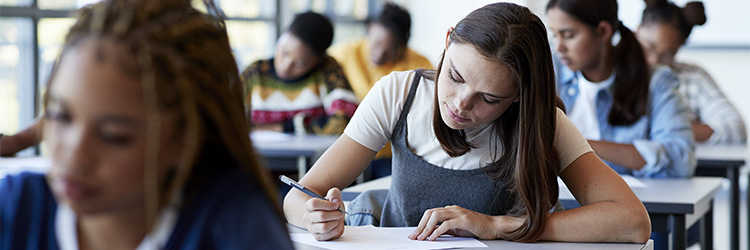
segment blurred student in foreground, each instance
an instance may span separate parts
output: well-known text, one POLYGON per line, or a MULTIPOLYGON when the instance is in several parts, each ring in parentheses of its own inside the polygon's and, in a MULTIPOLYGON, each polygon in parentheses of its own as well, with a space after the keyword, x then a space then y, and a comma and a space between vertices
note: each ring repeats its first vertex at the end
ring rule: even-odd
POLYGON ((79 12, 77 22, 68 33, 58 64, 54 67, 44 101, 43 136, 49 148, 53 165, 47 175, 26 173, 6 177, 0 184, 0 249, 293 249, 268 174, 259 164, 248 136, 248 127, 243 114, 240 79, 223 23, 192 8, 190 0, 146 1, 109 0, 86 6, 79 12))

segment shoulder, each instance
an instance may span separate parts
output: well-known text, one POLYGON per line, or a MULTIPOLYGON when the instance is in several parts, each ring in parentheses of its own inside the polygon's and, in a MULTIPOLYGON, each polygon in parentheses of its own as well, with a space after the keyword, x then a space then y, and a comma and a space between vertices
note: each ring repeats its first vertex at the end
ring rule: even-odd
MULTIPOLYGON (((417 74, 416 70, 410 70, 408 71, 395 71, 383 77, 375 84, 374 88, 378 88, 380 93, 384 95, 390 96, 398 100, 406 98, 417 74)), ((430 88, 420 85, 434 85, 433 82, 425 77, 421 77, 417 94, 419 95, 421 91, 430 88)))
POLYGON ((680 63, 676 63, 671 66, 674 75, 680 79, 680 81, 708 81, 713 82, 713 81, 710 75, 706 70, 699 66, 694 64, 680 63))
POLYGON ((432 64, 427 58, 415 51, 410 48, 407 48, 406 55, 406 60, 413 64, 418 66, 420 68, 432 69, 432 64))
POLYGON ((35 173, 22 173, 17 175, 10 175, 5 177, 0 183, 0 199, 3 203, 3 205, 14 200, 18 201, 22 200, 26 202, 41 201, 45 199, 53 199, 45 177, 43 174, 35 173))
POLYGON ((327 71, 332 70, 336 70, 341 68, 341 66, 337 60, 333 57, 329 55, 325 55, 325 56, 323 59, 322 65, 321 65, 323 69, 327 71))
POLYGON ((346 56, 355 51, 361 50, 366 42, 366 38, 360 38, 347 41, 337 43, 333 45, 328 49, 328 53, 337 58, 341 57, 346 56))
POLYGON ((667 66, 656 66, 652 68, 652 73, 651 77, 650 86, 651 91, 663 92, 664 91, 669 91, 669 89, 677 88, 679 82, 677 78, 673 73, 672 69, 667 66))
POLYGON ((246 79, 252 76, 265 72, 269 72, 271 65, 270 67, 271 60, 269 59, 265 59, 267 60, 258 60, 252 63, 242 72, 242 76, 246 79))
POLYGON ((194 242, 201 242, 199 248, 240 249, 289 249, 291 245, 285 225, 279 212, 262 188, 247 174, 241 170, 233 170, 212 178, 206 182, 196 196, 191 198, 180 211, 180 216, 171 240, 172 243, 179 244, 192 237, 198 237, 194 242))
POLYGON ((562 109, 558 108, 556 110, 556 125, 555 136, 553 143, 559 155, 559 169, 558 173, 562 172, 565 169, 574 161, 584 154, 593 151, 585 138, 573 123, 568 118, 562 109))
POLYGON ((3 247, 18 248, 52 248, 57 245, 54 236, 54 219, 57 206, 48 186, 44 175, 36 173, 22 173, 5 177, 0 183, 0 229, 0 242, 3 242, 3 247))

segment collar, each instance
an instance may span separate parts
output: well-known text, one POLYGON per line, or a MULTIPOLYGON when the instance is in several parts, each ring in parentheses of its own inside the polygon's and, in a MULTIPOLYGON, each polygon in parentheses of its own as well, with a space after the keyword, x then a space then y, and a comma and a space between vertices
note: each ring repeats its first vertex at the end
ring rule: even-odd
MULTIPOLYGON (((173 199, 178 201, 165 206, 160 212, 157 218, 156 226, 153 231, 147 234, 135 250, 164 249, 176 225, 177 220, 179 216, 179 205, 182 199, 180 194, 180 197, 173 199)), ((79 249, 77 233, 76 215, 67 203, 61 203, 57 205, 55 221, 55 233, 60 250, 75 250, 79 249)))

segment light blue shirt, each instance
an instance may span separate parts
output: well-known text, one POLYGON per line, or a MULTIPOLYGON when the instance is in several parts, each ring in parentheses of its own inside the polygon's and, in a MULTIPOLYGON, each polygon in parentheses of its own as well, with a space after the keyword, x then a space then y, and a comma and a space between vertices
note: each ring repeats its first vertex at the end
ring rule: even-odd
MULTIPOLYGON (((688 177, 693 176, 697 163, 695 156, 695 143, 689 118, 689 108, 684 98, 678 91, 678 81, 666 66, 654 69, 651 79, 649 89, 647 113, 636 122, 630 125, 612 126, 607 119, 613 103, 613 92, 615 84, 598 92, 595 100, 596 112, 601 135, 600 140, 633 145, 647 163, 641 170, 632 170, 604 161, 617 172, 621 174, 630 174, 637 177, 688 177)), ((566 66, 562 64, 557 56, 553 56, 557 82, 557 89, 561 99, 569 110, 574 108, 575 101, 579 96, 578 80, 575 73, 566 66)))

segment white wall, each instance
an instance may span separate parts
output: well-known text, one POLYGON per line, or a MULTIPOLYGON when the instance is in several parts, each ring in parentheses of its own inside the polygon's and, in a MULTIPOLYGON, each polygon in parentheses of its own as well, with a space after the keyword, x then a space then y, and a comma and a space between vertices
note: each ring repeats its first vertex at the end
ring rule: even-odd
MULTIPOLYGON (((444 51, 445 39, 448 29, 453 26, 472 11, 487 4, 497 2, 489 0, 462 0, 458 1, 450 0, 404 0, 400 1, 396 1, 409 10, 412 18, 411 38, 408 45, 414 50, 428 58, 436 68, 440 54, 444 51)), ((527 1, 521 0, 508 2, 523 4, 527 1)))
MULTIPOLYGON (((735 4, 714 0, 704 0, 709 22, 705 25, 694 28, 694 34, 697 46, 689 46, 681 50, 677 56, 678 61, 691 62, 702 66, 712 75, 729 99, 738 108, 745 120, 746 124, 750 125, 750 66, 750 40, 745 38, 750 36, 750 29, 746 17, 750 11, 750 1, 728 1, 735 4)), ((473 10, 482 6, 497 1, 483 0, 402 0, 398 2, 409 10, 412 16, 412 37, 409 43, 410 47, 430 59, 435 66, 444 47, 445 36, 448 29, 473 10)), ((629 27, 633 28, 638 24, 643 6, 643 1, 627 0, 618 2, 624 3, 620 8, 621 19, 629 27)), ((512 2, 528 6, 535 13, 546 23, 545 8, 548 0, 517 0, 512 2)), ((684 5, 685 0, 677 0, 678 5, 684 5)))

